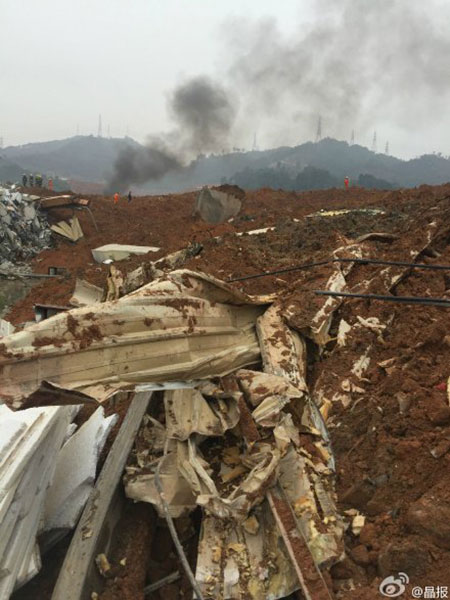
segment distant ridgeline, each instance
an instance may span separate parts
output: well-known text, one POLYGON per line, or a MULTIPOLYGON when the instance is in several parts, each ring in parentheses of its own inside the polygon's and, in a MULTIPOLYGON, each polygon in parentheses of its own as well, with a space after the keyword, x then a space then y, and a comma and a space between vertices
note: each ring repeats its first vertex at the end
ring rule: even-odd
MULTIPOLYGON (((233 152, 207 156, 201 155, 188 166, 171 171, 157 180, 150 180, 132 189, 148 193, 167 193, 196 188, 209 184, 234 183, 245 188, 266 187, 303 190, 342 186, 344 177, 348 176, 352 184, 373 188, 388 189, 395 187, 413 187, 424 183, 434 185, 450 181, 450 160, 438 154, 427 155, 406 161, 381 153, 375 153, 362 146, 327 138, 316 143, 308 142, 295 147, 281 147, 263 151, 233 152)), ((76 136, 68 139, 3 148, 0 152, 0 180, 19 181, 23 172, 41 173, 79 181, 103 184, 107 181, 123 148, 133 148, 137 157, 144 147, 131 138, 106 138, 90 136, 76 136)), ((136 182, 126 181, 123 185, 132 187, 136 182)))
POLYGON ((161 193, 199 187, 206 184, 229 183, 245 188, 271 187, 276 189, 301 190, 328 188, 337 186, 342 187, 344 179, 348 175, 351 184, 370 188, 387 189, 402 187, 412 187, 424 184, 436 185, 450 181, 450 160, 437 154, 427 155, 406 161, 385 154, 373 152, 361 146, 328 138, 316 143, 309 142, 296 147, 283 147, 262 151, 236 152, 218 155, 201 156, 186 169, 167 175, 158 181, 146 183, 145 188, 149 193, 161 193))
MULTIPOLYGON (((343 186, 343 179, 332 175, 329 171, 311 166, 307 166, 301 171, 296 174, 289 172, 289 170, 282 166, 275 168, 269 168, 253 170, 249 168, 237 173, 227 182, 235 184, 243 188, 250 189, 256 189, 264 187, 268 187, 274 189, 280 189, 300 191, 323 189, 343 186)), ((369 174, 360 174, 356 181, 350 181, 351 185, 356 185, 367 188, 378 189, 392 189, 397 186, 387 181, 375 177, 369 174)))

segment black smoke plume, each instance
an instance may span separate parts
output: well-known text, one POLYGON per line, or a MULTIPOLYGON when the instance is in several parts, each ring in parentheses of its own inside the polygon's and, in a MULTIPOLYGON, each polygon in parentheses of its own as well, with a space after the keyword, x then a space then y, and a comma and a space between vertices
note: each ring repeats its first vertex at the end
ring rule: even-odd
POLYGON ((114 171, 107 187, 107 192, 124 191, 132 184, 142 184, 148 181, 160 179, 167 173, 179 170, 199 153, 216 151, 228 143, 228 138, 235 118, 235 107, 226 91, 223 87, 207 77, 197 77, 186 82, 176 88, 169 100, 169 111, 175 126, 174 130, 164 137, 150 139, 144 147, 128 147, 120 152, 114 166, 114 171))
POLYGON ((322 134, 348 140, 352 129, 356 129, 356 140, 367 139, 377 127, 411 133, 428 124, 435 125, 439 115, 446 115, 450 92, 450 38, 447 25, 450 21, 450 6, 441 0, 339 0, 314 0, 312 10, 291 35, 281 31, 275 19, 263 19, 257 22, 240 19, 229 20, 224 28, 227 63, 221 67, 221 78, 226 87, 204 77, 195 78, 176 89, 170 98, 169 109, 175 128, 170 137, 169 152, 153 142, 143 152, 125 153, 117 161, 113 180, 124 188, 131 182, 141 183, 179 168, 198 153, 215 151, 231 145, 248 145, 256 130, 266 146, 294 145, 314 138, 318 116, 322 115, 322 134), (239 93, 239 113, 230 92, 239 93))

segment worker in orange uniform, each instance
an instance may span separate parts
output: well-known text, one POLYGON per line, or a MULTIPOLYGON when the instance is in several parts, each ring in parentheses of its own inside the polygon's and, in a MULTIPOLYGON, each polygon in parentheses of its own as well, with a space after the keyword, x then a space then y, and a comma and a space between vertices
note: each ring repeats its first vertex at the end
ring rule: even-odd
POLYGON ((53 191, 53 180, 52 178, 48 178, 48 187, 49 191, 53 191))
POLYGON ((347 175, 344 180, 344 184, 347 191, 349 187, 349 178, 347 175))
POLYGON ((114 195, 113 200, 115 205, 116 204, 119 202, 119 194, 116 192, 114 195))

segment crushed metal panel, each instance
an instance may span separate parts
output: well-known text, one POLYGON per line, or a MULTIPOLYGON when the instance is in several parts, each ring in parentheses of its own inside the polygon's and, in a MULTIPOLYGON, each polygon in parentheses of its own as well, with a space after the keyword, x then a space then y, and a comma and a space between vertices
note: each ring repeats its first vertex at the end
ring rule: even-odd
MULTIPOLYGON (((169 512, 173 519, 191 513, 196 506, 194 494, 189 483, 180 473, 179 466, 180 460, 187 456, 187 442, 171 442, 167 446, 167 452, 161 459, 159 475, 164 495, 169 507, 169 512)), ((154 505, 160 516, 164 518, 164 510, 161 504, 160 497, 155 485, 155 471, 159 461, 148 462, 145 468, 146 473, 136 473, 134 467, 127 467, 124 479, 126 496, 134 500, 148 502, 154 505)))
POLYGON ((250 598, 254 600, 275 600, 285 597, 299 589, 299 583, 281 536, 268 504, 265 499, 261 505, 255 508, 251 515, 259 527, 254 533, 249 533, 244 526, 231 522, 224 522, 210 515, 205 515, 202 521, 198 550, 197 566, 195 575, 205 599, 214 599, 233 600, 237 598, 250 598))
POLYGON ((312 458, 291 446, 280 462, 280 472, 279 483, 285 494, 293 510, 297 522, 299 526, 317 565, 324 567, 331 565, 342 557, 344 550, 342 538, 344 527, 334 502, 333 478, 331 470, 312 461, 312 458), (320 477, 318 479, 315 469, 319 469, 320 477), (321 481, 327 482, 325 490, 321 481))
POLYGON ((194 389, 179 389, 181 390, 166 391, 164 395, 167 434, 169 438, 181 441, 186 441, 193 432, 208 436, 222 436, 227 429, 231 429, 236 426, 239 420, 239 412, 236 400, 232 398, 228 400, 205 399, 199 391, 194 389))
POLYGON ((258 337, 261 347, 261 354, 265 370, 275 375, 286 376, 299 390, 308 391, 305 380, 306 370, 306 346, 304 341, 298 333, 290 329, 284 322, 280 313, 280 308, 273 305, 258 319, 257 326, 258 337))
POLYGON ((259 360, 260 351, 255 332, 256 320, 264 310, 260 300, 248 297, 214 278, 187 271, 176 271, 117 301, 73 309, 31 326, 25 330, 3 338, 0 347, 0 367, 2 371, 0 386, 0 397, 12 407, 19 408, 28 396, 40 388, 42 380, 69 390, 76 390, 102 402, 119 389, 132 389, 137 383, 195 379, 225 375, 239 368, 253 364, 259 360))
POLYGON ((139 288, 153 280, 163 275, 165 271, 171 271, 177 269, 181 269, 186 261, 202 252, 203 247, 199 244, 195 242, 190 244, 187 248, 182 249, 169 254, 153 262, 144 263, 126 275, 123 282, 123 294, 129 293, 139 288))

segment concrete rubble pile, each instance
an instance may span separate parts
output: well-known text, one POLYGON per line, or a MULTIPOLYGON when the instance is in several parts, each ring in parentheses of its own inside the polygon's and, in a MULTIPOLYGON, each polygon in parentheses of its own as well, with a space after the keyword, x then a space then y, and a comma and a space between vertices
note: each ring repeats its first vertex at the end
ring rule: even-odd
POLYGON ((15 262, 27 260, 45 248, 49 247, 52 235, 45 215, 41 211, 38 204, 39 197, 23 193, 15 189, 15 186, 7 187, 3 185, 0 189, 0 269, 4 270, 11 267, 15 262))
POLYGON ((115 415, 105 419, 102 407, 76 432, 76 425, 72 421, 78 411, 78 406, 62 406, 39 408, 31 408, 18 412, 13 412, 5 405, 0 405, 0 598, 8 598, 12 592, 38 573, 41 567, 41 558, 37 536, 47 548, 64 533, 75 526, 92 488, 98 457, 108 434, 116 419, 115 415))

